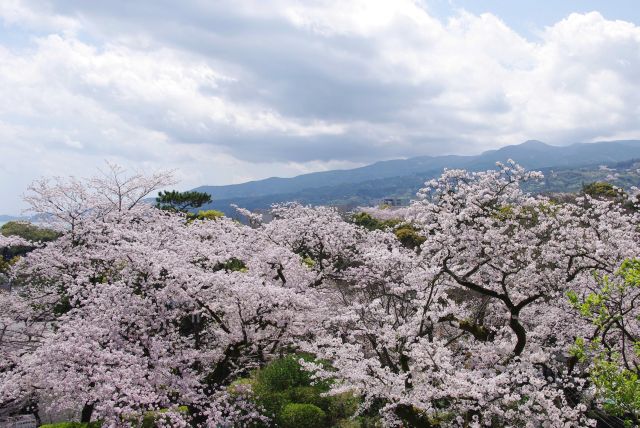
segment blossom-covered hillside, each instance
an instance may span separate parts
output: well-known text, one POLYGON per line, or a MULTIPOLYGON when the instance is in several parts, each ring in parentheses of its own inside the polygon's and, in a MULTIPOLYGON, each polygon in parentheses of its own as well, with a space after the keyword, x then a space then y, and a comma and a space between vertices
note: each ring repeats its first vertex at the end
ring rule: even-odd
POLYGON ((117 166, 100 179, 41 181, 32 187, 27 200, 36 212, 56 220, 62 236, 47 244, 0 236, 0 248, 30 247, 28 254, 1 266, 12 280, 10 290, 0 293, 0 415, 31 413, 37 415, 70 412, 83 422, 98 421, 104 426, 139 426, 143 421, 160 426, 242 427, 246 426, 569 427, 639 423, 640 307, 640 233, 636 194, 627 192, 608 195, 581 194, 562 200, 527 193, 522 188, 543 177, 512 162, 484 172, 448 170, 420 190, 417 201, 394 217, 376 219, 376 209, 355 217, 345 217, 332 208, 286 204, 273 207, 271 222, 240 208, 249 221, 245 225, 225 217, 198 218, 140 203, 146 196, 173 181, 167 174, 129 176, 117 166))

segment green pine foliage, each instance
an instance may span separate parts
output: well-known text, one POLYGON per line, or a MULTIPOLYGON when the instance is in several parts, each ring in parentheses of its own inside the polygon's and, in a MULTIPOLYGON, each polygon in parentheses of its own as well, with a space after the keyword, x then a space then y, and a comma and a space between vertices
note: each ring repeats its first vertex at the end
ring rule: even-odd
POLYGON ((189 191, 181 192, 173 190, 175 191, 160 191, 156 199, 156 207, 164 210, 186 212, 191 211, 211 202, 212 200, 209 194, 203 192, 189 191))

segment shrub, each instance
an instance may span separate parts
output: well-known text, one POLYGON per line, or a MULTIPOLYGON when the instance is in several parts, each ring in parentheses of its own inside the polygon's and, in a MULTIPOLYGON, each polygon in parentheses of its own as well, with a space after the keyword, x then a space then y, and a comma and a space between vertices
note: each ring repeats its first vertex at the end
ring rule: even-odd
POLYGON ((264 414, 271 418, 277 418, 285 406, 291 403, 291 401, 286 392, 271 392, 265 391, 257 394, 256 399, 257 404, 264 409, 264 414))
POLYGON ((196 218, 200 220, 215 220, 224 217, 224 213, 220 211, 216 210, 202 210, 197 213, 196 218))
POLYGON ((340 420, 336 422, 334 428, 378 428, 382 427, 379 417, 365 416, 359 416, 354 418, 345 418, 340 420))
POLYGON ((331 397, 328 413, 333 419, 350 418, 355 414, 361 402, 360 397, 349 392, 345 392, 331 397))
POLYGON ((426 241, 426 238, 420 235, 415 228, 410 225, 402 225, 394 232, 399 241, 403 244, 402 245, 408 248, 413 249, 419 246, 426 241))
MULTIPOLYGON (((156 427, 161 420, 163 414, 168 412, 170 409, 161 409, 157 411, 150 411, 145 413, 142 419, 141 428, 152 428, 156 427)), ((177 408, 178 412, 185 414, 189 411, 187 406, 181 406, 177 408)), ((166 421, 162 421, 166 423, 166 421)))
POLYGON ((383 220, 376 219, 368 213, 364 212, 357 212, 352 217, 352 222, 357 225, 361 226, 369 230, 383 230, 387 228, 392 228, 398 225, 401 221, 397 219, 383 220))
POLYGON ((293 388, 300 386, 309 386, 311 383, 311 374, 304 370, 297 361, 301 358, 306 358, 299 355, 292 355, 274 361, 269 364, 259 371, 256 376, 257 384, 257 388, 269 391, 278 392, 293 388))
POLYGON ((301 386, 293 388, 288 391, 288 395, 292 403, 312 404, 320 408, 325 411, 329 411, 330 406, 331 408, 332 397, 328 397, 322 396, 323 389, 312 386, 301 386))
MULTIPOLYGON (((310 356, 302 354, 295 354, 273 361, 255 373, 253 380, 241 380, 238 386, 253 382, 251 386, 255 394, 255 402, 264 409, 264 414, 280 422, 284 414, 284 409, 293 404, 300 405, 310 405, 322 411, 321 426, 332 426, 337 419, 343 417, 343 412, 337 411, 334 415, 334 410, 341 410, 344 406, 333 402, 342 398, 321 396, 330 388, 326 381, 313 384, 311 374, 303 369, 299 362, 300 358, 309 361, 315 360, 310 356)), ((231 388, 237 388, 235 382, 231 388)))
POLYGON ((280 424, 283 428, 323 428, 326 416, 324 411, 318 407, 312 404, 301 404, 293 403, 287 405, 283 408, 279 418, 280 424))
POLYGON ((612 184, 605 182, 593 182, 583 186, 583 192, 593 197, 597 197, 614 198, 620 196, 620 194, 612 184))

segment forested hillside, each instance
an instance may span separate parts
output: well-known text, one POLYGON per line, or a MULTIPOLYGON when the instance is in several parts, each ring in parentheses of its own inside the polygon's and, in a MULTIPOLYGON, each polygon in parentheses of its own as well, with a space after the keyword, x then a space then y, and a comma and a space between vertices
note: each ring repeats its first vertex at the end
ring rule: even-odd
POLYGON ((604 179, 616 174, 621 176, 612 179, 617 185, 626 186, 639 178, 634 161, 640 159, 640 141, 620 141, 572 145, 562 147, 552 146, 536 141, 529 141, 519 145, 509 146, 474 156, 457 156, 425 157, 379 162, 362 168, 314 173, 291 178, 276 178, 228 186, 203 186, 193 190, 210 194, 214 201, 206 207, 223 211, 229 215, 233 213, 231 203, 251 209, 268 209, 271 204, 292 201, 308 204, 340 206, 365 206, 378 203, 384 198, 413 199, 426 180, 439 176, 445 168, 463 168, 474 171, 478 171, 493 167, 496 162, 505 162, 509 159, 515 159, 526 168, 542 170, 546 175, 545 185, 537 187, 541 191, 574 191, 579 189, 583 183, 604 179), (608 171, 601 169, 602 164, 617 171, 608 171))

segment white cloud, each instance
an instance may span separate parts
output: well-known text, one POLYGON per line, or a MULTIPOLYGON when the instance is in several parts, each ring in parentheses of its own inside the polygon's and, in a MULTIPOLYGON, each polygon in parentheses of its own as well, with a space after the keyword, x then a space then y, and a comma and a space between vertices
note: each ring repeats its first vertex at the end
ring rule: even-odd
POLYGON ((285 175, 359 164, 385 158, 451 152, 473 152, 535 138, 555 144, 640 136, 640 27, 627 22, 607 20, 597 12, 571 15, 543 30, 540 40, 527 40, 493 14, 474 15, 463 10, 445 22, 432 17, 423 3, 411 1, 271 1, 185 2, 177 9, 172 1, 111 2, 2 0, 0 4, 0 19, 12 37, 0 42, 0 197, 14 200, 18 187, 41 174, 88 173, 106 157, 124 164, 183 168, 183 187, 234 182, 274 175, 285 175))
POLYGON ((20 0, 3 0, 0 3, 0 18, 6 25, 14 25, 23 27, 41 32, 53 31, 71 34, 75 32, 81 25, 73 18, 51 13, 47 4, 43 2, 37 10, 28 7, 20 0))

